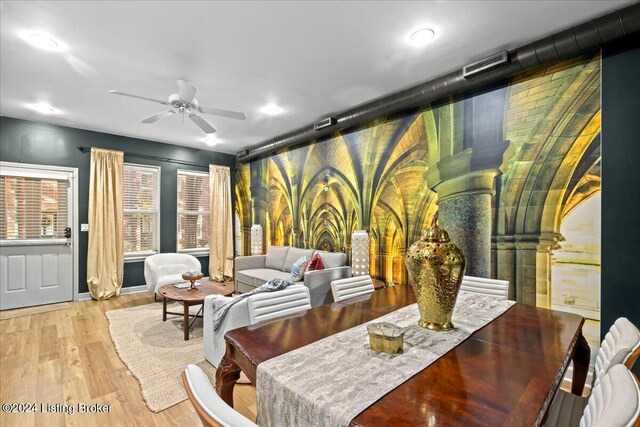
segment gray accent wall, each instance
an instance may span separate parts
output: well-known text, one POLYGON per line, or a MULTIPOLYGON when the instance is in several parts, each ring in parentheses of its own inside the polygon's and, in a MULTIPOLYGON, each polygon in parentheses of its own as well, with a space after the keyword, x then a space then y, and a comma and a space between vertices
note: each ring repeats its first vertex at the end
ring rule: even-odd
MULTIPOLYGON (((602 72, 602 247, 601 270, 601 327, 603 337, 617 317, 625 316, 640 328, 640 280, 637 273, 640 257, 640 154, 640 36, 623 43, 603 49, 602 72)), ((640 362, 635 365, 634 371, 640 374, 640 362)))
MULTIPOLYGON (((4 117, 0 117, 0 160, 5 161, 71 167, 77 167, 79 171, 78 184, 79 191, 78 226, 74 232, 79 233, 79 293, 88 292, 86 281, 86 269, 88 238, 88 232, 79 232, 79 223, 88 223, 88 209, 90 162, 90 153, 83 153, 78 150, 77 146, 90 146, 125 151, 124 162, 161 166, 160 227, 161 231, 160 236, 161 252, 175 252, 177 233, 177 169, 208 171, 207 167, 188 166, 127 155, 127 152, 132 153, 177 159, 204 165, 214 164, 232 167, 232 188, 235 188, 235 156, 231 155, 114 135, 4 117)), ((123 287, 144 285, 143 261, 125 263, 123 287)), ((206 275, 208 271, 208 257, 199 257, 206 275)))

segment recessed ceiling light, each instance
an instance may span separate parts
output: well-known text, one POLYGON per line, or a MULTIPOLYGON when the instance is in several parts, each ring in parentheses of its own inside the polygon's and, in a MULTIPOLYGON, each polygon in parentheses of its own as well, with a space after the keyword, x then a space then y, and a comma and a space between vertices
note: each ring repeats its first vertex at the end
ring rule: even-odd
POLYGON ((409 38, 409 43, 414 46, 423 46, 429 43, 433 39, 435 35, 435 30, 428 28, 421 28, 412 32, 409 38))
POLYGON ((61 51, 65 49, 64 45, 58 40, 57 40, 52 36, 45 33, 32 31, 29 31, 21 33, 21 38, 31 45, 40 49, 48 51, 61 51))
POLYGON ((273 103, 271 103, 262 107, 260 110, 262 113, 273 116, 278 115, 284 112, 283 108, 273 103))
POLYGON ((209 146, 213 146, 220 142, 220 140, 213 134, 209 134, 204 138, 204 142, 209 146))
POLYGON ((26 107, 41 114, 56 114, 60 113, 60 111, 45 103, 38 103, 34 104, 27 104, 26 107))

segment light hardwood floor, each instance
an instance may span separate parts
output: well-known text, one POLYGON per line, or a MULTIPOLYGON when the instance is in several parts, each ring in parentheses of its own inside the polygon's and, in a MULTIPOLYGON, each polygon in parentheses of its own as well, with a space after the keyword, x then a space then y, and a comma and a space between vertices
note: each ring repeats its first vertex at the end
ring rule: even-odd
MULTIPOLYGON (((130 373, 118 356, 109 335, 105 311, 145 304, 153 302, 153 293, 139 293, 121 296, 107 301, 78 301, 61 306, 59 310, 40 312, 34 309, 23 309, 24 314, 0 321, 0 403, 51 404, 72 405, 76 411, 73 415, 66 413, 12 413, 0 412, 0 423, 1 427, 20 426, 197 426, 201 425, 196 413, 188 400, 156 414, 150 411, 142 399, 138 382, 130 373), (97 413, 77 414, 77 403, 111 405, 111 412, 104 414, 97 413)), ((255 387, 248 385, 236 385, 234 397, 236 410, 255 421, 255 387)))

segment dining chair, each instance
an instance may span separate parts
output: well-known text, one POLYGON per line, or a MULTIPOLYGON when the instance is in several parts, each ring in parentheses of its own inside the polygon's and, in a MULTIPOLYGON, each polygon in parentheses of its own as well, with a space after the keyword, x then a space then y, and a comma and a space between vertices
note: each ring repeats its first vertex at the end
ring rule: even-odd
POLYGON ((548 412, 544 427, 571 427, 575 426, 586 427, 606 426, 611 427, 630 427, 640 425, 640 391, 638 380, 624 364, 619 364, 611 367, 607 373, 603 375, 599 383, 593 389, 588 399, 560 390, 556 394, 548 412))
POLYGON ((460 290, 468 292, 498 297, 498 298, 506 300, 508 299, 509 283, 508 281, 502 280, 482 278, 471 276, 464 276, 461 285, 460 290))
POLYGON ((341 302, 345 300, 369 294, 374 292, 374 286, 371 277, 368 275, 364 275, 331 281, 330 284, 334 302, 341 302))
POLYGON ((311 309, 309 289, 305 286, 291 286, 281 291, 278 291, 277 296, 271 292, 257 293, 247 300, 247 302, 250 324, 266 321, 302 312, 311 309))
POLYGON ((636 326, 625 317, 621 317, 616 320, 603 340, 597 354, 595 366, 595 380, 594 385, 598 383, 600 377, 606 373, 609 368, 617 364, 625 364, 630 370, 640 354, 640 332, 636 326))
MULTIPOLYGON (((635 325, 625 318, 621 317, 614 322, 609 331, 604 337, 598 350, 595 365, 592 370, 590 367, 586 380, 586 386, 591 388, 599 382, 599 377, 606 373, 609 368, 617 364, 624 363, 630 370, 640 355, 640 332, 635 325)), ((573 382, 573 361, 568 368, 563 381, 573 382)))
POLYGON ((182 375, 183 383, 189 399, 194 407, 204 426, 221 427, 257 427, 257 425, 236 411, 222 400, 218 395, 212 385, 207 376, 201 368, 190 363, 186 368, 182 375))

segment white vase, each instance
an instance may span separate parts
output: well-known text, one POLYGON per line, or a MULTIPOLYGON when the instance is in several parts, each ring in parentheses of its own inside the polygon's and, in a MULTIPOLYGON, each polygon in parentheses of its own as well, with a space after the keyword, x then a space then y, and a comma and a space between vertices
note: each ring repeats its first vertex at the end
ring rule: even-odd
POLYGON ((370 260, 369 256, 369 236, 365 230, 355 230, 352 236, 351 245, 352 243, 352 275, 357 276, 368 275, 369 273, 370 260))
POLYGON ((258 224, 254 224, 251 228, 251 236, 250 240, 251 246, 251 255, 263 255, 263 231, 262 226, 258 224))

